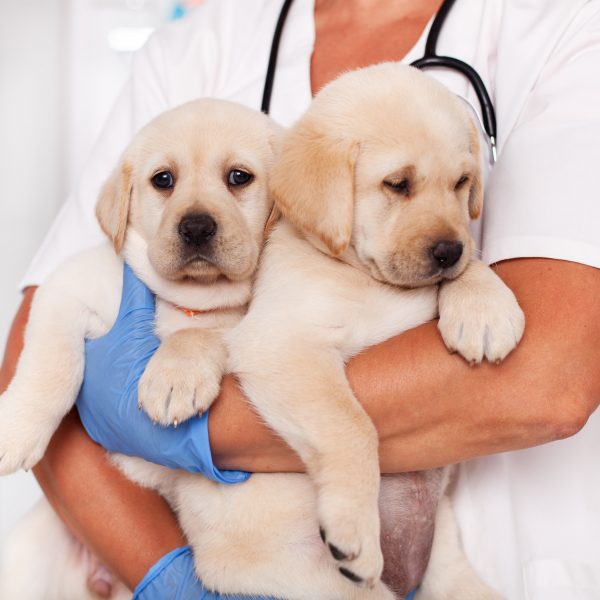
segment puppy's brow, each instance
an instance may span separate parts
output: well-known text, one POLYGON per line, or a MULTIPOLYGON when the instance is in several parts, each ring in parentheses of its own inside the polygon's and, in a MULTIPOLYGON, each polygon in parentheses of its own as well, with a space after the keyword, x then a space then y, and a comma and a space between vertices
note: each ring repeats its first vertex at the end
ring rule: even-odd
POLYGON ((222 165, 223 168, 240 168, 248 170, 257 170, 260 166, 257 162, 256 158, 246 153, 233 153, 227 155, 223 158, 222 165))
POLYGON ((385 182, 395 183, 399 183, 403 180, 408 180, 412 184, 414 184, 417 178, 417 171, 416 166, 412 164, 408 164, 394 171, 387 175, 384 179, 385 182))
POLYGON ((412 197, 415 191, 415 183, 416 169, 414 165, 407 165, 396 171, 384 178, 382 185, 393 193, 393 194, 408 198, 412 197))
POLYGON ((171 171, 176 177, 178 174, 178 166, 177 161, 170 157, 162 156, 150 162, 151 168, 148 170, 150 171, 149 176, 150 177, 162 171, 171 171))

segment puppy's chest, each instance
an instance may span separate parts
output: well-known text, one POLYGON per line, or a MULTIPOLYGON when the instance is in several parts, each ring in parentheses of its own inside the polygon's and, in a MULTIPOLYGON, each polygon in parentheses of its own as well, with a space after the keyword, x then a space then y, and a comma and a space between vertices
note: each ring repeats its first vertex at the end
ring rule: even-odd
POLYGON ((375 283, 356 296, 353 302, 348 303, 349 310, 346 315, 342 347, 345 353, 352 355, 369 346, 376 344, 426 322, 436 317, 438 309, 437 296, 437 289, 432 286, 415 289, 401 289, 375 283))
POLYGON ((244 307, 232 307, 220 310, 200 311, 190 311, 157 298, 156 309, 155 334, 162 340, 177 331, 184 329, 207 329, 223 331, 227 331, 236 325, 241 319, 244 313, 244 307))

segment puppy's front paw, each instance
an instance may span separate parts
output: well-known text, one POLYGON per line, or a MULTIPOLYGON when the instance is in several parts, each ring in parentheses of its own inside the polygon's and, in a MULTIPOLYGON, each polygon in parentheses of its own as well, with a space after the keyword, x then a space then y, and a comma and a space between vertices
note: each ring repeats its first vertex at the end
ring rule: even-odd
POLYGON ((52 433, 52 428, 44 428, 42 423, 36 423, 35 419, 28 420, 19 414, 19 398, 14 398, 10 391, 0 396, 0 475, 5 475, 13 473, 21 469, 29 470, 41 459, 45 451, 52 433))
POLYGON ((489 361, 499 363, 516 347, 524 332, 525 317, 512 291, 490 270, 492 278, 488 278, 482 286, 472 285, 465 294, 455 290, 441 292, 445 297, 440 296, 440 317, 438 326, 445 343, 449 350, 459 352, 469 363, 476 364, 481 362, 484 357, 489 361))
POLYGON ((321 538, 338 564, 339 573, 361 587, 373 588, 381 578, 383 567, 383 557, 380 545, 380 525, 378 507, 364 506, 362 502, 347 496, 341 496, 321 492, 319 499, 319 518, 321 538))
POLYGON ((154 421, 163 425, 176 425, 192 417, 205 412, 218 394, 225 366, 225 352, 219 348, 195 352, 167 340, 157 351, 150 361, 139 383, 138 396, 140 406, 154 421))

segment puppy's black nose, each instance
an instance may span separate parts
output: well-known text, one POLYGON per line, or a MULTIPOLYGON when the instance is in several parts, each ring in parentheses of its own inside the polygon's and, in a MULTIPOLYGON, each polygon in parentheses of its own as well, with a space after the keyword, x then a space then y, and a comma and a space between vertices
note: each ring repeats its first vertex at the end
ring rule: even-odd
POLYGON ((444 269, 449 268, 456 264, 462 255, 463 249, 463 242, 442 240, 432 247, 430 250, 434 260, 438 266, 444 269))
POLYGON ((185 244, 196 246, 200 246, 206 243, 212 239, 216 233, 218 226, 214 219, 208 214, 195 214, 183 217, 180 222, 178 228, 179 235, 185 244))

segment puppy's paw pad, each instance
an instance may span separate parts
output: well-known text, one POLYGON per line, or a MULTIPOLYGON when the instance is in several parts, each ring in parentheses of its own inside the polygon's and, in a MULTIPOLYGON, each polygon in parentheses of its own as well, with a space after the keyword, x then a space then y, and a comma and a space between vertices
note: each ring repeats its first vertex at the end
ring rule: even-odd
POLYGON ((523 311, 516 302, 510 303, 503 309, 501 317, 491 318, 486 325, 484 347, 485 357, 491 362, 500 363, 515 348, 521 339, 524 332, 525 319, 523 311))
POLYGON ((219 392, 222 373, 216 366, 200 357, 189 358, 172 356, 167 353, 160 353, 160 348, 148 365, 139 383, 138 396, 140 408, 144 410, 154 422, 163 425, 177 425, 188 419, 206 411, 219 392))
MULTIPOLYGON (((8 475, 21 469, 29 470, 42 458, 48 443, 52 431, 42 431, 29 423, 19 423, 13 416, 12 420, 4 411, 0 415, 0 475, 8 475)), ((1 396, 0 403, 5 399, 1 396)))
POLYGON ((497 295, 486 299, 475 298, 470 302, 466 301, 457 306, 447 306, 441 314, 438 327, 446 345, 450 351, 459 353, 471 364, 479 364, 485 357, 488 361, 497 363, 503 360, 516 346, 522 337, 524 329, 524 315, 512 293, 507 288, 506 292, 500 288, 497 295))
POLYGON ((356 516, 362 513, 350 509, 348 516, 343 516, 339 512, 332 518, 327 519, 327 524, 323 523, 320 529, 321 536, 334 560, 340 564, 338 568, 341 574, 358 585, 366 587, 372 587, 379 581, 383 568, 383 560, 379 540, 379 522, 378 515, 371 519, 360 519, 356 516))

